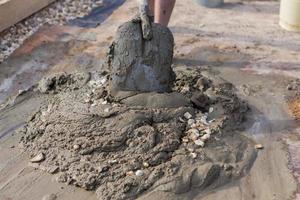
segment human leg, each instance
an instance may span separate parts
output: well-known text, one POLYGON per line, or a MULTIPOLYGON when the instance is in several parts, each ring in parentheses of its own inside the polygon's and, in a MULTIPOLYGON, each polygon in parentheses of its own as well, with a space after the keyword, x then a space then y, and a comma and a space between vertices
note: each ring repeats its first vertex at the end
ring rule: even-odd
POLYGON ((159 23, 165 26, 167 26, 169 22, 171 16, 175 3, 176 0, 155 0, 154 5, 155 10, 154 8, 155 23, 159 23))

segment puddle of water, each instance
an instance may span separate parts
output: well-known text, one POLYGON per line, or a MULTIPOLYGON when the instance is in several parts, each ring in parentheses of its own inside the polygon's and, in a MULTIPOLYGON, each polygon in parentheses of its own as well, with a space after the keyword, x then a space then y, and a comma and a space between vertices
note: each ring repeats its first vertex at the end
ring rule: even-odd
POLYGON ((99 7, 92 10, 92 12, 88 15, 81 18, 78 18, 70 21, 68 25, 75 26, 77 26, 85 28, 94 28, 98 26, 104 21, 112 14, 114 10, 121 6, 125 1, 126 0, 105 0, 104 2, 104 6, 99 7))
POLYGON ((0 103, 3 103, 10 94, 18 87, 19 90, 25 90, 29 88, 39 77, 34 73, 38 71, 43 71, 47 69, 48 68, 48 64, 39 62, 35 60, 32 61, 28 61, 23 64, 18 71, 17 71, 11 76, 5 79, 4 79, 2 83, 0 83, 0 103), (20 86, 19 86, 17 82, 21 82, 22 81, 22 77, 26 77, 24 76, 30 76, 31 78, 20 86))
POLYGON ((264 137, 271 132, 271 125, 269 121, 265 118, 266 117, 262 115, 258 115, 253 118, 255 118, 254 121, 253 125, 249 128, 247 132, 252 136, 255 138, 262 137, 264 137))
POLYGON ((4 139, 3 138, 9 134, 10 134, 16 130, 22 127, 23 125, 24 127, 25 122, 22 122, 9 128, 1 132, 0 133, 0 140, 4 139))

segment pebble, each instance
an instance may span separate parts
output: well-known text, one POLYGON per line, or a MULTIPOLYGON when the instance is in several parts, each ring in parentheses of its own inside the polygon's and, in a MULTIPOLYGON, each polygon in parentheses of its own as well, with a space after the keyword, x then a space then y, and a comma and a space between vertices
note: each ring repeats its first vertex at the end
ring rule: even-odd
POLYGON ((290 83, 287 87, 287 90, 293 90, 293 87, 290 83))
POLYGON ((188 130, 188 135, 190 139, 194 141, 195 140, 199 138, 200 134, 199 130, 194 128, 188 130))
POLYGON ((197 128, 198 127, 196 123, 193 123, 191 126, 191 128, 197 128))
POLYGON ((135 173, 136 176, 143 176, 144 174, 145 173, 141 170, 137 170, 135 173))
POLYGON ((57 195, 53 194, 47 194, 49 195, 45 195, 42 199, 43 200, 56 200, 57 199, 57 195))
POLYGON ((44 161, 45 159, 45 155, 42 153, 40 153, 38 154, 31 159, 30 158, 30 162, 34 163, 38 163, 44 161))
POLYGON ((264 148, 262 144, 256 144, 255 147, 255 149, 263 149, 264 148))
POLYGON ((92 100, 88 98, 83 101, 86 103, 90 103, 91 101, 92 100))
POLYGON ((181 91, 182 93, 186 93, 190 91, 190 87, 189 86, 186 86, 182 87, 181 91))
POLYGON ((201 140, 205 142, 206 141, 210 138, 210 134, 206 134, 202 136, 201 139, 201 140))
POLYGON ((110 108, 106 108, 105 107, 104 112, 109 112, 110 110, 110 108))
POLYGON ((179 116, 179 121, 183 123, 185 123, 185 120, 180 117, 179 116))
POLYGON ((74 146, 73 144, 73 149, 76 150, 77 150, 81 147, 79 145, 75 144, 74 146))
POLYGON ((187 123, 188 123, 189 127, 190 126, 195 123, 195 120, 193 119, 189 119, 187 123))
POLYGON ((188 148, 186 149, 190 152, 194 152, 194 149, 192 148, 188 148))
POLYGON ((191 155, 193 159, 197 158, 197 154, 193 152, 189 155, 191 155))
POLYGON ((201 117, 200 121, 205 125, 209 125, 209 122, 207 122, 207 115, 206 117, 205 115, 201 117))
POLYGON ((189 112, 185 112, 187 113, 184 113, 184 117, 187 119, 191 119, 192 117, 192 116, 189 112))
POLYGON ((182 138, 182 142, 184 143, 188 143, 189 140, 186 138, 182 138))
POLYGON ((105 84, 107 80, 106 77, 105 77, 101 79, 100 82, 103 86, 105 84))
POLYGON ((130 171, 126 172, 126 174, 127 176, 131 176, 135 174, 134 173, 133 171, 130 171))
POLYGON ((108 163, 111 164, 115 164, 119 162, 116 160, 109 160, 108 163))
POLYGON ((148 166, 149 168, 149 163, 145 162, 143 162, 143 166, 147 168, 148 166))
POLYGON ((195 145, 202 147, 204 147, 205 144, 202 140, 198 139, 194 141, 195 145))

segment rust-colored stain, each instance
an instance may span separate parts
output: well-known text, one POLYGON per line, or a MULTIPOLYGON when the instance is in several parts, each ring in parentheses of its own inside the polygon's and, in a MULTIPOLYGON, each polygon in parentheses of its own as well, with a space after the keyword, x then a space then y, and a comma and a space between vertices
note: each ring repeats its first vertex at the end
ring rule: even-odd
POLYGON ((289 108, 293 115, 297 121, 300 120, 300 96, 299 96, 295 98, 290 101, 289 100, 288 106, 289 104, 289 108))
POLYGON ((15 51, 13 55, 18 56, 32 52, 35 48, 43 44, 43 43, 47 43, 56 41, 61 35, 66 34, 68 34, 75 35, 83 29, 77 27, 61 26, 49 26, 45 25, 36 33, 32 36, 27 39, 22 46, 15 51))

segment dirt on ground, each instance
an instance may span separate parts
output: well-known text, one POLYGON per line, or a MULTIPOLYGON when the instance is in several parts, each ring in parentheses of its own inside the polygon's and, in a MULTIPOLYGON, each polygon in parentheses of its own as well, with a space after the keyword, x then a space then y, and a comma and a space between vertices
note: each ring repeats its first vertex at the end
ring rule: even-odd
POLYGON ((203 76, 199 70, 177 67, 175 73, 177 78, 171 93, 140 93, 125 97, 121 99, 111 95, 106 86, 110 76, 103 73, 90 73, 58 74, 42 79, 35 91, 46 96, 47 103, 31 116, 25 127, 20 130, 23 135, 21 142, 24 149, 30 153, 31 166, 56 174, 57 180, 89 190, 96 190, 99 199, 132 199, 152 190, 167 191, 178 194, 187 192, 194 188, 205 191, 215 188, 243 176, 250 168, 256 156, 256 151, 250 139, 234 131, 242 121, 248 109, 248 105, 237 97, 233 85, 220 79, 213 80, 209 77, 203 76))
POLYGON ((291 111, 293 115, 297 121, 300 120, 300 97, 297 97, 295 98, 289 102, 289 108, 291 111))

